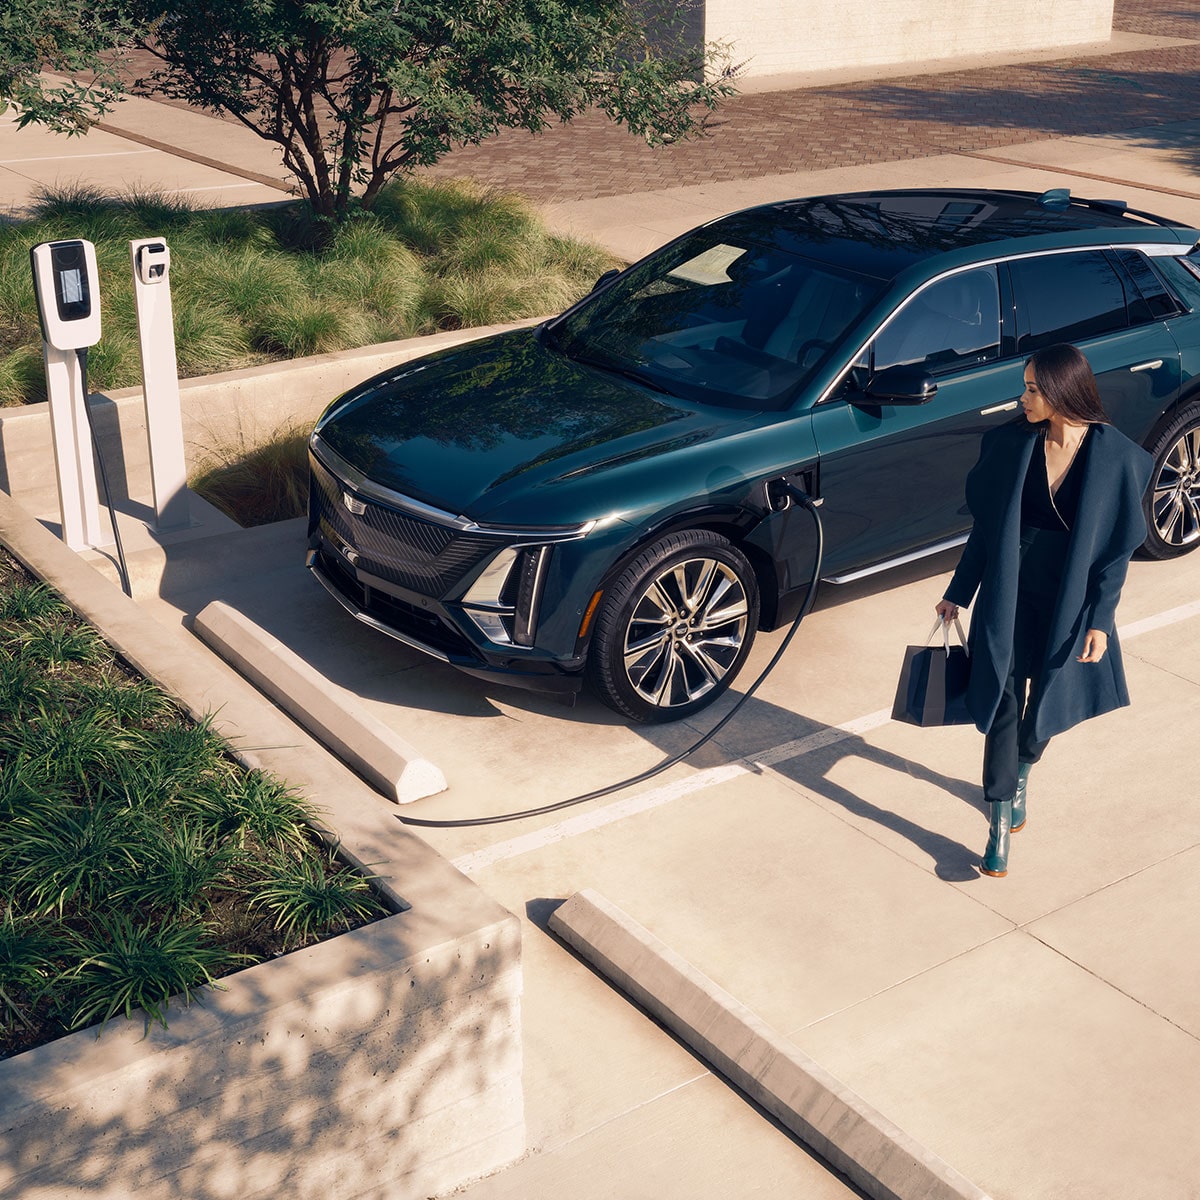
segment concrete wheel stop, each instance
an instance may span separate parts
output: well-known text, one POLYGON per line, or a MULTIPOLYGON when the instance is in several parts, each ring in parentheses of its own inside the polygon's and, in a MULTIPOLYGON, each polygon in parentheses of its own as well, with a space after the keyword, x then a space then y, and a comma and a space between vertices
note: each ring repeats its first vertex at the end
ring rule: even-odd
POLYGON ((567 900, 550 915, 549 928, 583 958, 800 1139, 875 1200, 989 1200, 983 1191, 918 1143, 648 931, 594 891, 584 889, 567 900))
POLYGON ((386 796, 401 805, 441 792, 447 788, 444 772, 367 711, 354 695, 332 684, 294 652, 235 609, 220 601, 211 601, 195 618, 195 632, 233 667, 386 796))

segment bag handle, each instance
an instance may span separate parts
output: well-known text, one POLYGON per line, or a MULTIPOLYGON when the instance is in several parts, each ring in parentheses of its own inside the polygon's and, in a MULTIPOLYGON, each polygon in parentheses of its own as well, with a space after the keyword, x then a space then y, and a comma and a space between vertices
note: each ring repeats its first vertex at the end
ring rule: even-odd
MULTIPOLYGON (((942 630, 944 648, 948 657, 951 646, 950 641, 950 630, 951 622, 945 621, 939 615, 936 619, 926 639, 926 646, 932 640, 940 625, 942 630)), ((956 629, 959 641, 966 654, 969 656, 970 652, 959 618, 955 616, 952 623, 956 629)))

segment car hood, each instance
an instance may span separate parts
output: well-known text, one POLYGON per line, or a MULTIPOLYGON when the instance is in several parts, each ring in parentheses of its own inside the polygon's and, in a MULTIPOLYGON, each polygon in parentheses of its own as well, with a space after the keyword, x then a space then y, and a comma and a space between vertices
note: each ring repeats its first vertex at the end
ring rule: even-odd
POLYGON ((744 424, 748 414, 701 407, 647 390, 625 378, 577 363, 540 341, 533 330, 520 330, 441 352, 376 376, 334 401, 316 426, 321 441, 373 482, 428 504, 475 519, 531 524, 568 524, 601 516, 595 506, 613 507, 597 474, 631 463, 710 440, 714 435, 744 424))

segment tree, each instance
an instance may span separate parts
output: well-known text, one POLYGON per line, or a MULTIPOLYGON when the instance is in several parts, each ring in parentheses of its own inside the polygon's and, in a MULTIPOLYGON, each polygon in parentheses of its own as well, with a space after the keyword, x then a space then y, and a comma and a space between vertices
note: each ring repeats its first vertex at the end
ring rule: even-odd
POLYGON ((538 131, 595 107, 655 144, 696 135, 722 99, 734 93, 732 68, 725 48, 688 41, 676 0, 206 0, 167 4, 159 0, 127 0, 118 7, 97 7, 82 0, 11 0, 0 24, 0 93, 21 105, 20 123, 38 121, 74 133, 109 109, 120 90, 161 94, 232 117, 282 149, 284 162, 319 216, 340 223, 356 201, 368 209, 389 177, 435 162, 454 145, 477 144, 506 127, 538 131), (154 56, 156 68, 137 80, 121 80, 121 50, 138 47, 154 56), (73 75, 77 82, 55 85, 37 72, 44 66, 73 75))

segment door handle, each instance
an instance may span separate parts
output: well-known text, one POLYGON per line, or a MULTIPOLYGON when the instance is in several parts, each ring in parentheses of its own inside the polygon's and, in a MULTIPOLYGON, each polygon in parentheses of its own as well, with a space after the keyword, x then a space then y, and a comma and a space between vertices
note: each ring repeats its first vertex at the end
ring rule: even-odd
POLYGON ((1131 372, 1138 372, 1157 369, 1163 366, 1163 359, 1156 359, 1132 366, 1129 368, 1131 372))
POLYGON ((1011 411, 1017 408, 1019 402, 1015 400, 991 406, 980 410, 980 416, 986 416, 1001 412, 1011 411))

